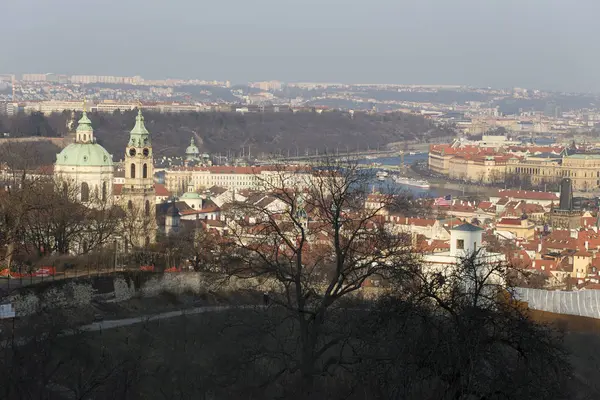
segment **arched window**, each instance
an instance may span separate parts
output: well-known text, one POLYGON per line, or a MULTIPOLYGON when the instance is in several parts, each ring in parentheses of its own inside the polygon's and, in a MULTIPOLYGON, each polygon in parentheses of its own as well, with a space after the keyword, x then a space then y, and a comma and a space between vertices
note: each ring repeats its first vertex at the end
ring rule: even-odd
POLYGON ((151 237, 147 236, 145 238, 145 245, 146 247, 149 246, 150 242, 150 238, 151 237))
POLYGON ((68 195, 68 186, 67 182, 63 182, 62 188, 63 196, 67 197, 68 195))
POLYGON ((84 181, 81 185, 81 201, 85 202, 89 201, 90 192, 89 187, 89 185, 85 182, 84 181))
POLYGON ((135 178, 136 168, 135 169, 135 165, 133 162, 130 167, 130 174, 131 178, 135 178))
POLYGON ((106 201, 107 199, 107 184, 105 180, 102 184, 102 201, 106 201))
POLYGON ((145 205, 145 215, 148 216, 150 215, 150 205, 149 200, 146 200, 145 205))
POLYGON ((133 206, 133 204, 131 200, 128 201, 128 207, 127 205, 128 210, 132 210, 133 206))
POLYGON ((84 142, 87 141, 87 134, 84 134, 83 136, 83 140, 84 142))
POLYGON ((143 164, 143 168, 142 175, 143 178, 147 178, 148 173, 148 169, 147 164, 143 164))

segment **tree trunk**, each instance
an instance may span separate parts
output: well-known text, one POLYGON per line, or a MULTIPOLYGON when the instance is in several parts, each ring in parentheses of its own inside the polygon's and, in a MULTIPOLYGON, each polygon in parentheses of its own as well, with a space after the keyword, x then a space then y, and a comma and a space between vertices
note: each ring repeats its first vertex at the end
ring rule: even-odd
POLYGON ((7 268, 10 270, 12 264, 13 256, 16 247, 15 240, 11 239, 7 246, 7 255, 6 260, 7 268))

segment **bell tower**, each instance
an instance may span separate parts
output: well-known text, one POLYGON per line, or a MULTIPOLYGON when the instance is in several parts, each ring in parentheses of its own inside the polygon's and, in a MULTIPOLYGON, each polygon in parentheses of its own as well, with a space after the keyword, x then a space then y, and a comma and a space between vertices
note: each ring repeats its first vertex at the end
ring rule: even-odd
POLYGON ((155 202, 154 174, 152 146, 149 133, 145 126, 141 109, 139 109, 134 128, 130 131, 130 137, 125 152, 124 164, 125 174, 125 180, 122 190, 123 207, 127 213, 128 234, 132 245, 138 247, 143 247, 155 242, 156 238, 155 202))

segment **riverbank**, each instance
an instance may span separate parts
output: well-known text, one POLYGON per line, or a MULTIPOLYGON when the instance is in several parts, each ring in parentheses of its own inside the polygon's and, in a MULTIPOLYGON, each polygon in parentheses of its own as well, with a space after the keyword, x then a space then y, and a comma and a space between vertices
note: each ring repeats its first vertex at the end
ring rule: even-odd
POLYGON ((437 193, 456 196, 484 196, 488 197, 497 194, 499 188, 467 183, 452 182, 439 178, 432 177, 424 173, 413 165, 405 170, 407 176, 417 179, 426 179, 430 184, 431 188, 435 190, 437 193))

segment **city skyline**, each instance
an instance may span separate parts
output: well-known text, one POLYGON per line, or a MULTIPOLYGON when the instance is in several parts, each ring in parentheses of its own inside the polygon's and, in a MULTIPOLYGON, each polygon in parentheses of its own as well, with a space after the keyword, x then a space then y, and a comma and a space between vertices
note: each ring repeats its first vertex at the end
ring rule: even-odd
POLYGON ((237 83, 275 79, 288 82, 360 82, 414 84, 450 84, 481 87, 521 87, 583 92, 600 91, 600 83, 595 74, 597 44, 594 39, 600 32, 593 19, 600 6, 588 0, 579 0, 577 9, 563 2, 534 0, 497 5, 466 0, 450 3, 432 0, 413 3, 378 0, 367 7, 333 1, 326 4, 312 0, 291 8, 270 0, 257 3, 199 4, 182 0, 161 9, 136 0, 122 4, 112 0, 99 4, 83 4, 68 0, 60 3, 27 0, 6 4, 6 21, 0 28, 0 33, 17 39, 4 42, 4 56, 0 60, 0 70, 4 72, 56 71, 60 73, 129 76, 141 75, 150 79, 170 77, 185 79, 230 80, 237 83), (40 12, 27 13, 34 8, 40 12))

